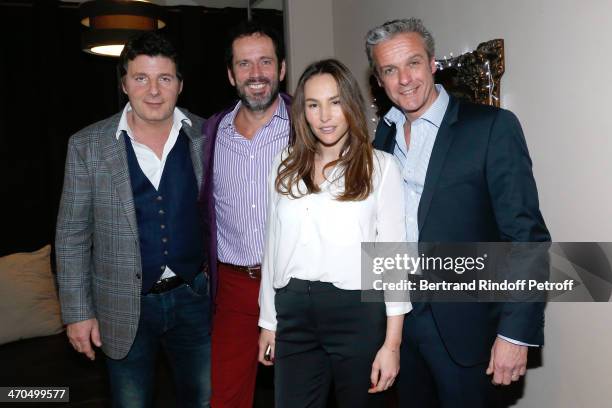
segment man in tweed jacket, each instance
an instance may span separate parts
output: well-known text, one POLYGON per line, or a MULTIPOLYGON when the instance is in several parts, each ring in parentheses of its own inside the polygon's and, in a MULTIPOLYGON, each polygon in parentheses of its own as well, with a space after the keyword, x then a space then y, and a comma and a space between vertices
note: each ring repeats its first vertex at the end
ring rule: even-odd
POLYGON ((174 48, 165 38, 154 32, 148 32, 130 40, 122 52, 119 63, 123 90, 130 100, 122 112, 79 131, 69 141, 64 184, 57 225, 56 248, 62 314, 70 342, 76 350, 93 360, 95 356, 93 345, 101 347, 106 357, 114 406, 137 407, 152 405, 155 359, 160 347, 164 348, 174 372, 179 406, 208 406, 210 391, 210 344, 208 279, 203 270, 206 263, 202 225, 197 204, 198 188, 202 179, 202 119, 175 107, 183 85, 174 48))

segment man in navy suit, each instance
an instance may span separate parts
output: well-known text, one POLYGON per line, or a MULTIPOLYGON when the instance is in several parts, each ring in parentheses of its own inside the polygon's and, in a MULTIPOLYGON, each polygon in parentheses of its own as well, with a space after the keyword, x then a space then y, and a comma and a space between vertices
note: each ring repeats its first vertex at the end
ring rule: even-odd
MULTIPOLYGON (((539 210, 538 197, 527 146, 518 119, 507 110, 460 101, 448 95, 443 87, 434 83, 435 63, 433 37, 419 19, 389 21, 369 31, 366 37, 366 49, 372 71, 394 105, 380 121, 373 146, 395 155, 400 163, 404 180, 408 242, 544 242, 551 240, 539 210)), ((401 370, 399 388, 401 406, 420 407, 491 407, 494 392, 491 384, 511 384, 525 374, 528 348, 543 345, 544 304, 540 303, 456 303, 418 302, 404 324, 404 338, 401 348, 401 370)))

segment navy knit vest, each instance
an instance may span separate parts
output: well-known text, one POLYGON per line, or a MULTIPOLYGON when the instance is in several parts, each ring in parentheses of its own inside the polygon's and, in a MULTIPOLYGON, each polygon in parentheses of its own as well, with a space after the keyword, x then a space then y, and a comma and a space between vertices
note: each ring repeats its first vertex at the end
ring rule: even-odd
POLYGON ((124 133, 128 163, 138 227, 143 277, 142 284, 142 294, 147 293, 159 278, 167 265, 177 275, 187 282, 191 282, 203 266, 203 242, 201 221, 197 205, 198 187, 193 168, 187 137, 180 130, 178 138, 167 158, 157 191, 140 168, 129 137, 124 133))

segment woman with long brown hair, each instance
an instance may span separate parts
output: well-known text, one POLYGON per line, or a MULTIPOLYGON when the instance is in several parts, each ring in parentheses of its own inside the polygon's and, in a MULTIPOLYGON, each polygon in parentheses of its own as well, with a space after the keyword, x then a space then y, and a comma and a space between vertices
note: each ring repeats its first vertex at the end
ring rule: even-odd
POLYGON ((399 168, 391 155, 372 149, 368 136, 363 100, 356 81, 348 69, 337 60, 329 59, 316 62, 307 67, 299 80, 292 105, 293 134, 290 146, 276 158, 270 177, 266 239, 260 294, 260 361, 266 365, 275 364, 275 399, 277 408, 325 407, 330 383, 334 383, 337 401, 341 407, 359 407, 382 406, 382 392, 391 386, 399 370, 399 346, 401 342, 403 315, 411 309, 410 303, 361 302, 361 241, 401 241, 405 240, 404 201, 399 168))

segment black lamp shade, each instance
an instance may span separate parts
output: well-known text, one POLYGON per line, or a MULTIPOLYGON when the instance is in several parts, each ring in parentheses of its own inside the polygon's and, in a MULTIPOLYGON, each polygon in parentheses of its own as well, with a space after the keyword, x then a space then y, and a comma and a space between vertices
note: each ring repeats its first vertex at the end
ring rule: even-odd
POLYGON ((83 3, 79 7, 81 22, 86 28, 82 34, 82 47, 83 51, 94 54, 103 55, 117 56, 122 48, 130 37, 140 32, 158 29, 165 26, 163 8, 152 3, 134 0, 94 0, 83 3))

